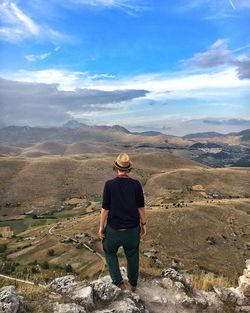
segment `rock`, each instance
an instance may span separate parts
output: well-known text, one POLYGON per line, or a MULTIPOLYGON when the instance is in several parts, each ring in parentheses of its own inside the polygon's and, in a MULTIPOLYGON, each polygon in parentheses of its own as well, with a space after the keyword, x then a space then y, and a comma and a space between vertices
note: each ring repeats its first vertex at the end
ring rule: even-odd
POLYGON ((187 308, 197 307, 202 309, 206 309, 208 306, 208 302, 204 296, 203 297, 202 293, 196 293, 195 296, 188 296, 186 293, 185 295, 179 294, 176 296, 176 300, 183 306, 187 308))
POLYGON ((250 298, 250 259, 246 261, 246 268, 243 273, 243 275, 239 277, 239 284, 238 291, 240 292, 246 297, 250 298))
POLYGON ((216 243, 216 239, 214 237, 210 236, 206 238, 207 242, 211 245, 215 245, 216 243))
POLYGON ((17 294, 15 290, 15 287, 11 285, 11 286, 2 287, 0 290, 0 312, 9 313, 15 313, 20 312, 23 306, 23 297, 17 294))
POLYGON ((112 283, 111 278, 108 276, 106 276, 102 278, 92 282, 92 285, 94 294, 94 298, 101 301, 111 301, 117 298, 121 292, 121 291, 122 290, 112 283))
POLYGON ((85 235, 87 234, 80 232, 82 233, 79 233, 75 234, 75 238, 77 239, 81 239, 87 236, 85 235))
POLYGON ((91 286, 87 286, 89 287, 79 288, 75 289, 72 294, 72 299, 77 303, 85 307, 86 308, 92 308, 94 307, 93 290, 91 286))
POLYGON ((236 304, 238 297, 236 290, 233 288, 226 288, 218 286, 214 286, 213 288, 217 295, 221 301, 227 303, 236 304))
POLYGON ((124 298, 123 300, 117 301, 112 302, 108 307, 103 310, 97 310, 92 313, 149 313, 147 309, 140 303, 137 303, 137 304, 130 298, 124 298))
POLYGON ((250 306, 243 306, 241 307, 236 307, 235 309, 235 313, 249 313, 250 311, 250 306))
POLYGON ((143 255, 149 258, 152 257, 154 257, 155 253, 149 252, 144 252, 143 255))
POLYGON ((184 287, 188 289, 193 289, 191 288, 191 284, 185 277, 185 276, 175 270, 176 269, 171 268, 167 268, 169 269, 164 269, 161 273, 161 275, 162 277, 166 277, 170 279, 174 282, 180 282, 184 287))
POLYGON ((127 269, 126 268, 122 266, 121 268, 120 266, 120 271, 122 276, 124 280, 127 278, 127 269))
POLYGON ((186 296, 185 297, 181 298, 183 297, 177 297, 177 301, 178 299, 180 303, 184 306, 188 308, 194 305, 195 304, 195 300, 193 298, 186 296))
POLYGON ((73 303, 54 303, 53 306, 53 313, 86 313, 85 308, 77 304, 73 303))
POLYGON ((72 275, 69 275, 65 276, 59 277, 53 280, 48 286, 48 288, 50 288, 60 293, 68 293, 72 291, 73 289, 77 284, 75 281, 75 277, 72 275))

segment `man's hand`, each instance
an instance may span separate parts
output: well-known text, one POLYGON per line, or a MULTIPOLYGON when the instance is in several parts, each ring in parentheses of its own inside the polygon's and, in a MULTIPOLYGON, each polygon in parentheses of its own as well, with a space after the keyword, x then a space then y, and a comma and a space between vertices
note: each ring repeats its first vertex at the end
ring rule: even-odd
POLYGON ((102 240, 103 240, 105 236, 104 229, 103 227, 100 227, 98 233, 99 238, 102 240))
POLYGON ((144 238, 145 237, 147 232, 146 227, 146 225, 141 225, 141 228, 140 235, 143 240, 144 238))

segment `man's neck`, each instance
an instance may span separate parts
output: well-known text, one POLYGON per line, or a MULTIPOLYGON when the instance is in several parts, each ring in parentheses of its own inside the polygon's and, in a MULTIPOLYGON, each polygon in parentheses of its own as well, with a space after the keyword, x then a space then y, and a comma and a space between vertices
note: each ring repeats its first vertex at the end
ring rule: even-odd
POLYGON ((117 171, 117 176, 120 177, 128 177, 128 174, 125 172, 117 171))

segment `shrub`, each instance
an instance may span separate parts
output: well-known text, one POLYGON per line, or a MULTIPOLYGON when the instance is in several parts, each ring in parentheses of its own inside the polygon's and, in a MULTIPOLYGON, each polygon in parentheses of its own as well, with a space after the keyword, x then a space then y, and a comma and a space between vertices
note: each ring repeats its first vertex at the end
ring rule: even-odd
POLYGON ((49 269, 49 264, 47 260, 46 260, 40 264, 43 269, 49 269))
POLYGON ((31 268, 31 271, 33 274, 40 273, 40 268, 38 264, 37 265, 33 265, 31 268))
POLYGON ((54 249, 48 249, 47 254, 49 256, 54 256, 55 254, 55 253, 54 249))
POLYGON ((7 245, 5 244, 0 244, 0 253, 2 253, 6 251, 7 247, 7 245))
POLYGON ((3 262, 0 266, 0 272, 4 274, 10 274, 14 272, 16 268, 17 265, 18 267, 19 263, 14 262, 10 261, 7 261, 3 262))
POLYGON ((71 272, 69 273, 73 272, 73 268, 72 268, 71 264, 66 264, 65 266, 65 270, 67 273, 71 272))

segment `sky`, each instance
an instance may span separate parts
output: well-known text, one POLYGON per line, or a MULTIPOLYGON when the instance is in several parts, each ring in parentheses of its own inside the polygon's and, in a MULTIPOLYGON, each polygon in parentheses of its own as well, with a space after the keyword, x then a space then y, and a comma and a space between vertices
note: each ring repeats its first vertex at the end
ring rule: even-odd
POLYGON ((212 131, 226 133, 250 129, 250 0, 157 0, 10 0, 0 0, 0 127, 11 125, 48 126, 60 126, 72 119, 90 125, 121 125, 132 131, 141 131, 154 130, 168 134, 181 136, 190 133, 212 131))

